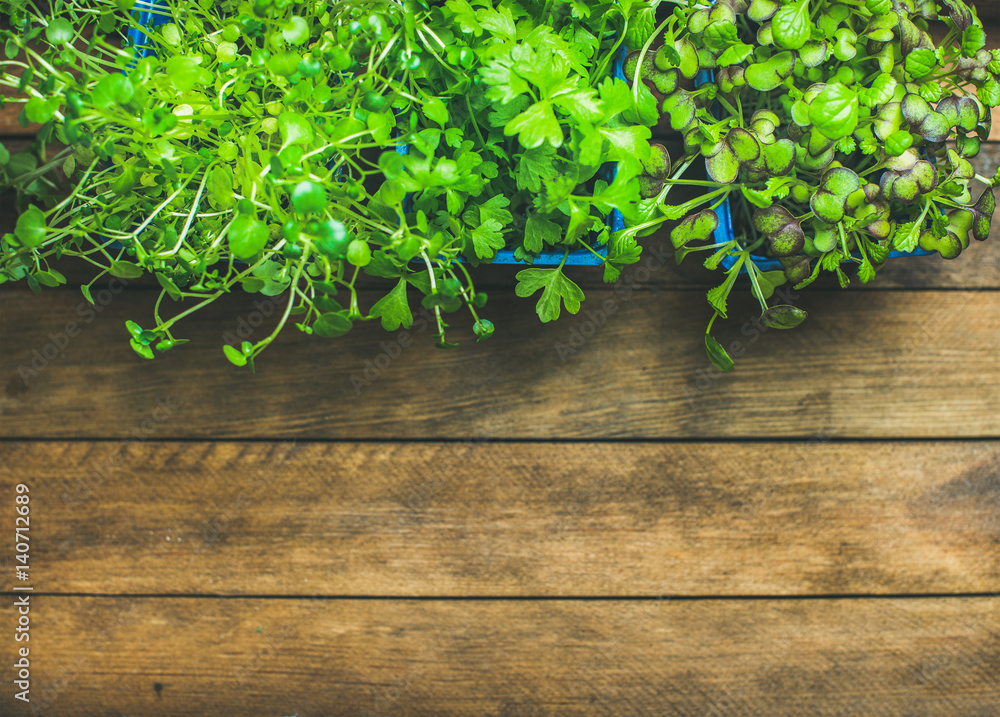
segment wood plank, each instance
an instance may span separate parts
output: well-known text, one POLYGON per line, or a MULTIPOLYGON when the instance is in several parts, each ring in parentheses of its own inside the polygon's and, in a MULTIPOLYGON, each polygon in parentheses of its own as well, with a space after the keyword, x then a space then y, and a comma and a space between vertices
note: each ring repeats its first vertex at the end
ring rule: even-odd
MULTIPOLYGON (((886 600, 569 602, 559 601, 353 601, 75 598, 36 596, 31 598, 31 704, 16 701, 9 681, 0 695, 0 703, 9 717, 39 713, 52 717, 133 714, 149 717, 239 713, 247 717, 285 715, 349 715, 353 717, 436 715, 767 715, 771 716, 898 715, 992 717, 1000 700, 1000 598, 886 600)), ((0 650, 5 665, 13 664, 14 640, 6 639, 0 650)), ((4 623, 12 624, 14 607, 4 601, 4 623)))
MULTIPOLYGON (((117 438, 149 418, 159 399, 183 404, 175 419, 155 426, 155 438, 552 438, 864 437, 873 438, 976 438, 1000 436, 1000 292, 816 292, 787 299, 811 313, 811 319, 793 331, 762 331, 752 325, 760 310, 741 295, 730 304, 731 319, 717 330, 718 339, 738 355, 737 371, 723 375, 708 365, 702 339, 710 311, 700 292, 592 290, 582 311, 545 326, 533 315, 533 301, 495 293, 483 315, 498 324, 497 335, 486 343, 473 343, 468 319, 455 318, 452 330, 464 343, 452 352, 434 348, 428 322, 418 322, 410 332, 387 334, 379 325, 362 325, 341 339, 325 340, 288 330, 259 358, 256 376, 228 364, 221 351, 224 335, 263 336, 263 318, 250 301, 232 297, 189 321, 181 335, 193 341, 151 363, 136 357, 127 344, 126 318, 148 324, 155 292, 124 290, 91 315, 76 293, 58 289, 36 296, 25 290, 0 291, 0 436, 117 438), (78 335, 63 336, 69 323, 78 335)), ((366 292, 360 303, 369 307, 376 297, 366 292)))
MULTIPOLYGON (((1000 592, 1000 446, 994 443, 764 444, 542 444, 478 443, 413 444, 0 442, 0 495, 13 495, 18 481, 30 487, 32 517, 31 579, 35 589, 51 593, 143 594, 477 596, 809 595, 1000 592)), ((167 406, 159 414, 166 421, 175 420, 167 406)), ((3 510, 14 523, 13 501, 3 510)))

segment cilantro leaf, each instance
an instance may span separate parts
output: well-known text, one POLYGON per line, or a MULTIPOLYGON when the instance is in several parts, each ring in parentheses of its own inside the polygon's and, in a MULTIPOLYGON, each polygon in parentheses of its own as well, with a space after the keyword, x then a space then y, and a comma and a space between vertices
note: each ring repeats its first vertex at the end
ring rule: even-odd
POLYGON ((406 293, 407 280, 401 278, 395 287, 385 296, 380 299, 372 306, 371 315, 381 317, 382 327, 386 330, 395 330, 402 326, 407 329, 411 327, 413 322, 412 314, 408 304, 406 293))
POLYGON ((613 128, 601 127, 599 132, 611 142, 610 156, 618 161, 629 177, 635 176, 641 172, 643 162, 649 157, 650 151, 649 140, 652 136, 650 128, 643 126, 613 128))
POLYGON ((609 119, 631 108, 633 103, 632 92, 625 81, 613 78, 606 78, 598 88, 604 114, 609 119))
POLYGON ((517 39, 517 32, 511 9, 506 6, 502 6, 498 9, 488 8, 482 8, 477 11, 476 15, 480 25, 495 36, 511 42, 517 39))
POLYGON ((477 36, 481 35, 483 31, 483 27, 480 23, 476 15, 475 11, 467 0, 448 0, 445 3, 445 8, 452 13, 455 20, 463 32, 473 34, 477 36))
MULTIPOLYGON (((511 101, 498 105, 494 104, 494 110, 489 113, 488 118, 490 123, 493 127, 504 128, 515 117, 525 110, 532 103, 527 96, 521 95, 511 101)), ((499 148, 497 147, 490 147, 495 153, 499 148)))
POLYGON ((629 179, 624 172, 618 172, 613 182, 609 185, 601 187, 602 182, 598 182, 597 189, 593 198, 593 202, 604 214, 608 214, 613 209, 618 209, 631 222, 635 222, 638 218, 640 198, 638 183, 629 179))
POLYGON ((526 37, 524 43, 516 45, 511 51, 511 57, 517 64, 517 73, 540 88, 544 97, 550 97, 560 85, 567 80, 569 69, 568 63, 560 56, 547 49, 537 51, 530 45, 526 43, 530 41, 526 37))
POLYGON ((543 180, 554 178, 558 173, 552 163, 555 156, 555 150, 550 144, 542 144, 541 146, 525 150, 520 156, 516 175, 517 189, 534 192, 541 191, 543 180))
POLYGON ((524 240, 524 248, 534 253, 540 253, 546 244, 551 245, 558 243, 562 235, 562 229, 558 224, 537 214, 533 213, 528 216, 526 224, 524 240))
POLYGON ((582 88, 578 87, 561 91, 552 98, 560 110, 582 124, 606 120, 605 110, 598 100, 597 92, 592 88, 588 87, 582 88))
POLYGON ((506 104, 511 102, 527 92, 529 88, 528 82, 514 70, 514 62, 509 54, 497 57, 493 61, 479 69, 480 78, 489 86, 485 96, 491 101, 506 104))
POLYGON ((553 111, 552 104, 547 100, 541 100, 513 119, 504 129, 504 135, 511 136, 517 134, 522 145, 528 148, 538 147, 547 140, 554 147, 562 146, 563 139, 563 131, 553 111))
POLYGON ((505 242, 502 232, 503 225, 496 220, 490 219, 483 222, 471 231, 471 238, 476 256, 481 259, 492 259, 498 250, 504 248, 505 242))
POLYGON ((896 249, 905 253, 910 253, 917 247, 920 231, 916 221, 907 223, 898 226, 893 237, 893 243, 896 249))
POLYGON ((518 283, 515 288, 516 295, 523 298, 531 296, 539 289, 544 290, 536 306, 536 311, 542 322, 554 321, 560 316, 562 303, 568 312, 574 314, 579 311, 581 301, 585 298, 583 291, 572 281, 563 274, 561 266, 553 268, 531 268, 520 271, 516 276, 518 283))
POLYGON ((504 225, 510 224, 513 220, 513 215, 506 209, 510 204, 510 199, 502 195, 496 195, 485 202, 479 205, 481 221, 494 220, 504 225))

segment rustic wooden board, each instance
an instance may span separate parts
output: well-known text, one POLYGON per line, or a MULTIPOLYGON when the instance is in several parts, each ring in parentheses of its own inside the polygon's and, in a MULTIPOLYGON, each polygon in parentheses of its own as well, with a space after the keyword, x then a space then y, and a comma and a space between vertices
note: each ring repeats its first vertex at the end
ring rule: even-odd
MULTIPOLYGON (((705 358, 702 336, 710 310, 699 292, 591 290, 582 312, 543 326, 532 311, 533 301, 496 293, 484 314, 499 326, 491 341, 475 344, 466 318, 455 319, 452 329, 464 344, 451 352, 434 348, 429 323, 419 321, 405 336, 368 324, 337 340, 323 340, 289 329, 259 358, 256 376, 228 364, 221 351, 224 336, 264 336, 263 317, 248 299, 230 298, 189 322, 181 335, 193 341, 153 362, 137 358, 128 346, 125 319, 148 323, 155 292, 142 290, 97 295, 111 303, 94 313, 73 290, 51 290, 37 296, 23 289, 0 291, 0 437, 118 437, 149 418, 160 399, 182 404, 174 418, 155 427, 156 438, 543 438, 870 437, 1000 437, 1000 293, 993 291, 814 292, 789 300, 813 314, 795 331, 760 330, 752 324, 760 308, 735 299, 717 337, 739 355, 736 372, 721 375, 705 358), (76 336, 63 335, 71 323, 76 336)), ((374 296, 364 294, 361 306, 370 306, 374 296)))
MULTIPOLYGON (((139 714, 145 717, 219 714, 377 717, 423 715, 767 715, 771 716, 898 715, 993 717, 1000 702, 1000 598, 638 602, 395 601, 70 598, 34 596, 31 603, 31 705, 16 702, 9 682, 0 696, 5 715, 73 716, 139 714)), ((0 648, 4 664, 13 664, 14 640, 6 639, 0 648)), ((5 600, 3 624, 12 624, 13 607, 5 600)))
POLYGON ((15 482, 29 485, 33 517, 32 585, 47 593, 284 595, 501 596, 800 595, 1000 592, 1000 446, 994 443, 620 444, 400 443, 324 444, 320 443, 0 443, 0 495, 14 495, 15 482))

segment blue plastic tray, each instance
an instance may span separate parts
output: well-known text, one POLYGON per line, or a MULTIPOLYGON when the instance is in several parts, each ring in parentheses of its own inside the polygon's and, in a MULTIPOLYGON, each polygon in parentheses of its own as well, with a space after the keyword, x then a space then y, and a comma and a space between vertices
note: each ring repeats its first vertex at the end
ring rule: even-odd
MULTIPOLYGON (((162 5, 160 0, 137 0, 133 8, 133 12, 138 12, 137 22, 143 26, 156 27, 167 22, 171 19, 168 10, 162 5)), ((135 48, 135 58, 139 59, 155 54, 155 50, 146 44, 148 37, 141 29, 130 29, 127 34, 128 39, 135 48)))
MULTIPOLYGON (((535 258, 533 266, 556 266, 562 263, 569 265, 601 265, 607 254, 607 245, 594 245, 594 249, 600 256, 584 249, 571 251, 563 261, 564 251, 544 251, 535 258)), ((143 26, 154 27, 168 22, 172 18, 164 7, 161 0, 137 0, 133 10, 138 13, 138 23, 143 26)), ((135 58, 143 58, 155 54, 155 49, 147 44, 148 36, 140 29, 129 29, 127 36, 135 48, 135 58)), ((610 232, 621 231, 625 226, 624 217, 616 208, 608 215, 606 222, 610 232)), ((615 59, 613 75, 616 79, 626 80, 623 70, 624 63, 627 52, 623 44, 619 49, 615 59)), ((524 263, 515 258, 513 250, 504 249, 499 251, 490 264, 519 264, 524 263)), ((609 163, 602 167, 602 174, 607 181, 612 182, 617 172, 617 164, 609 163)), ((396 150, 401 154, 408 153, 408 145, 399 145, 396 150)))

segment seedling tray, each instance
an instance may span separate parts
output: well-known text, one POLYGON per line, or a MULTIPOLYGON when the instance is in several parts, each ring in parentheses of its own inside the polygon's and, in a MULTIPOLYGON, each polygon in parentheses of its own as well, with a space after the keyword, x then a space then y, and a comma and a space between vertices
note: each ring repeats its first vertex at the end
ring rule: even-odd
MULTIPOLYGON (((574 250, 564 257, 565 251, 549 251, 540 253, 533 262, 533 266, 584 265, 601 265, 607 254, 607 246, 602 244, 593 247, 599 256, 585 249, 574 250)), ((164 7, 161 0, 137 0, 133 10, 138 13, 137 22, 144 27, 155 27, 167 22, 172 18, 164 7)), ((155 54, 155 49, 148 44, 149 36, 137 27, 128 31, 128 39, 135 48, 135 57, 139 59, 155 54)), ((606 223, 611 233, 625 229, 624 216, 615 208, 607 217, 606 223)), ((613 77, 626 81, 623 69, 627 52, 624 45, 619 48, 613 67, 613 77)), ((499 251, 490 264, 523 264, 514 256, 514 250, 503 249, 499 251)), ((607 163, 600 169, 604 179, 610 182, 615 178, 618 166, 614 163, 607 163)), ((400 143, 396 150, 402 154, 408 153, 408 146, 400 143)))

